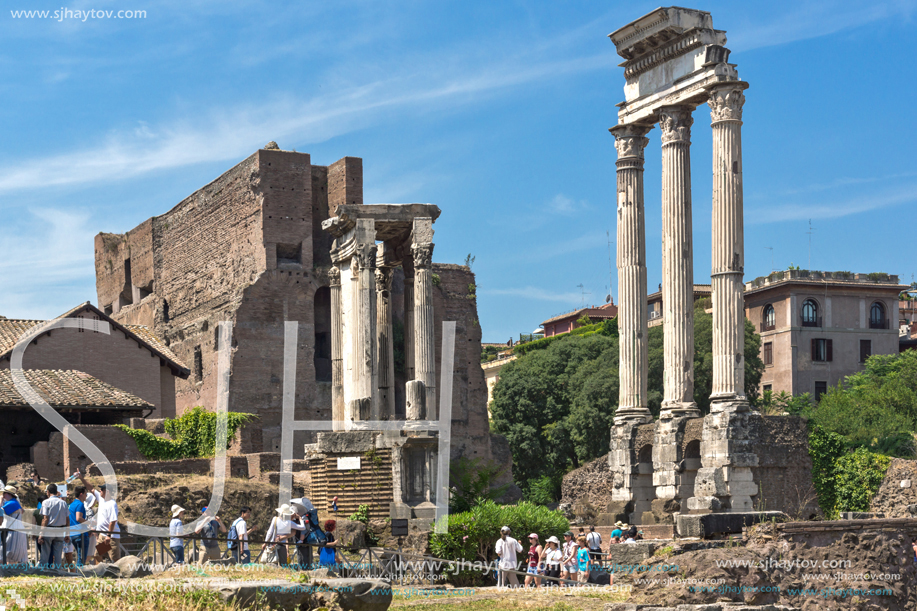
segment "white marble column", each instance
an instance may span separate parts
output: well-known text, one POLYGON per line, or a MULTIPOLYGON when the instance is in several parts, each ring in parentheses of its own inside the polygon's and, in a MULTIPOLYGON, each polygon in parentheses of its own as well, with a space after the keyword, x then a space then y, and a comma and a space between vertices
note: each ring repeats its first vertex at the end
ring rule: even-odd
POLYGON ((647 405, 647 383, 648 367, 647 344, 647 282, 645 237, 643 173, 645 147, 648 142, 646 135, 653 126, 635 125, 623 125, 611 129, 618 154, 617 167, 617 259, 619 290, 618 320, 620 353, 619 366, 619 403, 614 419, 616 425, 653 421, 647 405))
POLYGON ((341 293, 341 276, 339 267, 335 266, 329 271, 330 281, 331 336, 332 384, 332 410, 333 430, 344 430, 345 409, 343 385, 344 381, 343 370, 343 352, 342 347, 343 335, 341 293))
MULTIPOLYGON (((374 241, 375 237, 374 222, 370 220, 358 219, 356 231, 356 243, 351 261, 351 268, 357 279, 357 292, 354 311, 355 342, 354 347, 354 397, 361 400, 370 399, 369 419, 378 419, 378 394, 377 373, 375 369, 376 357, 376 300, 375 273, 377 248, 374 241)), ((366 418, 366 413, 360 418, 366 418)))
POLYGON ((434 247, 432 240, 432 218, 415 218, 414 223, 411 252, 413 256, 415 305, 414 309, 415 347, 414 355, 415 365, 415 379, 424 382, 426 415, 427 419, 434 420, 438 417, 436 396, 435 341, 435 329, 433 304, 432 255, 434 247))
POLYGON ((402 266, 404 273, 404 344, 405 366, 405 383, 415 379, 414 351, 414 341, 415 332, 414 323, 414 276, 413 257, 411 256, 404 259, 402 266))
POLYGON ((387 267, 376 269, 377 333, 378 381, 378 392, 380 400, 380 415, 382 420, 394 419, 395 413, 394 378, 394 364, 392 318, 391 291, 394 269, 387 267))
POLYGON ((744 102, 743 90, 749 86, 743 82, 734 82, 712 88, 709 92, 708 104, 711 112, 713 152, 712 271, 713 327, 713 371, 711 411, 748 410, 744 387, 744 286, 743 282, 744 260, 742 165, 741 143, 742 109, 744 102))
POLYGON ((687 106, 670 106, 659 109, 662 149, 662 291, 664 342, 664 388, 661 418, 699 416, 699 411, 694 400, 693 267, 690 146, 693 107, 687 106))

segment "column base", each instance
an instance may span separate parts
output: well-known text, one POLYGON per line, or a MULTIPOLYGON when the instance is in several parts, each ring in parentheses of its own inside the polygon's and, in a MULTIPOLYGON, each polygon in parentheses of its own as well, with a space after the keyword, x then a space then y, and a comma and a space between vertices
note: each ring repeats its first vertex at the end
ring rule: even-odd
POLYGON ((726 397, 711 397, 710 413, 736 412, 745 412, 754 411, 746 397, 740 397, 733 395, 726 397))
POLYGON ((672 402, 670 403, 663 403, 661 407, 660 420, 666 420, 676 418, 690 418, 702 416, 695 402, 686 403, 680 402, 672 402))
POLYGON ((653 422, 653 417, 648 408, 643 407, 639 408, 630 408, 620 409, 617 411, 613 420, 615 426, 644 424, 653 422))

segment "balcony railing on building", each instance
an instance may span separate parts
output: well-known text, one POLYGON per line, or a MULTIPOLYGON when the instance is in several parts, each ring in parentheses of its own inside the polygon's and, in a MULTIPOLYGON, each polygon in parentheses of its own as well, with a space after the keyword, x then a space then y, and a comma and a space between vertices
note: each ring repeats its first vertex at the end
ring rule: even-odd
POLYGON ((888 318, 879 320, 870 319, 869 324, 869 329, 888 329, 889 325, 888 318))
POLYGON ((775 324, 768 324, 764 322, 760 322, 760 331, 763 332, 767 331, 771 331, 775 329, 775 324))
POLYGON ((803 318, 801 321, 801 327, 822 327, 822 316, 815 316, 817 317, 807 319, 803 318))

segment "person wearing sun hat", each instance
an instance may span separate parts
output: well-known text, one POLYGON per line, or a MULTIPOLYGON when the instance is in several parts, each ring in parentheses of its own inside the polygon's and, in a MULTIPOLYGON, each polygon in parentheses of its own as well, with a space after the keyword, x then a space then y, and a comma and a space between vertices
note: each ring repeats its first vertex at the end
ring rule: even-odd
POLYGON ((615 526, 611 533, 611 539, 610 543, 616 544, 621 542, 621 539, 623 535, 623 524, 621 521, 617 521, 614 526, 615 526))
POLYGON ((176 504, 171 507, 171 512, 172 518, 169 525, 170 535, 170 540, 169 544, 175 559, 175 563, 180 564, 185 564, 185 553, 183 537, 184 537, 184 526, 182 519, 185 509, 176 504))
POLYGON ((294 512, 290 504, 286 503, 275 510, 278 514, 272 520, 261 549, 264 551, 268 545, 274 546, 271 548, 276 552, 278 564, 285 567, 288 563, 288 558, 286 541, 292 537, 292 530, 304 530, 305 526, 292 521, 292 517, 294 512))
MULTIPOLYGON (((560 543, 556 536, 552 536, 547 539, 546 544, 541 557, 541 561, 544 566, 544 576, 550 578, 559 578, 561 570, 561 561, 563 556, 563 552, 560 548, 560 543)), ((560 582, 550 579, 546 581, 546 586, 558 586, 560 582)))
POLYGON ((6 561, 8 565, 28 563, 28 539, 25 533, 14 529, 22 518, 23 509, 18 499, 18 490, 13 486, 7 485, 2 488, 2 528, 7 529, 3 534, 6 553, 6 561))

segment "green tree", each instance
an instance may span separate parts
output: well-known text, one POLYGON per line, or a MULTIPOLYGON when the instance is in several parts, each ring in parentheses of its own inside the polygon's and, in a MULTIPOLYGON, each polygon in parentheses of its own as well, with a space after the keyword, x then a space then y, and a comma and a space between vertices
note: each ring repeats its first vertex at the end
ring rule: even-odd
MULTIPOLYGON (((515 480, 530 498, 534 498, 532 486, 538 480, 538 498, 543 498, 558 476, 608 452, 610 431, 617 406, 619 383, 618 368, 619 358, 617 321, 605 321, 576 329, 570 333, 533 342, 517 352, 518 358, 502 369, 491 406, 493 431, 507 436, 513 455, 515 480)), ((712 385, 712 317, 700 308, 695 311, 695 399, 703 412, 707 413, 712 385)), ((649 371, 649 408, 657 416, 661 405, 663 380, 663 331, 661 326, 651 328, 648 339, 649 371)), ((746 393, 753 398, 763 370, 763 364, 758 356, 760 341, 751 324, 746 321, 746 393)))
POLYGON ((914 453, 913 432, 917 423, 917 351, 907 351, 897 355, 876 355, 867 359, 864 371, 847 377, 843 384, 829 390, 821 399, 818 405, 808 408, 804 413, 822 428, 842 436, 849 447, 869 447, 876 451, 902 457, 911 457, 914 453))

